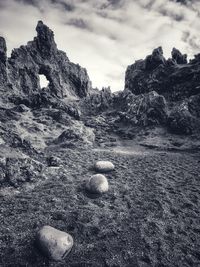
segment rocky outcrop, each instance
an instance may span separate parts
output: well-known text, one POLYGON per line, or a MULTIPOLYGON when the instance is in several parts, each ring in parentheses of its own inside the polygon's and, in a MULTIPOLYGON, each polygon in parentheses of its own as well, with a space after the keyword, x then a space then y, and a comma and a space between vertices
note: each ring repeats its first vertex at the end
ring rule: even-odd
POLYGON ((72 123, 67 127, 65 129, 55 140, 54 143, 57 144, 62 144, 63 146, 70 147, 76 147, 92 145, 93 144, 95 139, 95 135, 92 129, 88 127, 86 127, 83 123, 75 121, 72 123))
POLYGON ((200 85, 199 87, 200 79, 200 56, 196 56, 195 59, 187 63, 187 56, 181 54, 178 50, 174 48, 172 52, 172 59, 166 60, 163 56, 163 52, 161 46, 153 51, 151 55, 146 57, 146 59, 137 61, 132 65, 128 66, 126 71, 125 82, 125 90, 128 90, 137 95, 145 93, 152 91, 155 91, 159 94, 164 95, 166 99, 171 101, 175 101, 187 98, 200 92, 200 85))
POLYGON ((83 114, 88 114, 95 115, 102 112, 106 111, 112 108, 113 102, 113 95, 110 88, 109 87, 107 88, 102 88, 102 90, 95 89, 91 90, 87 97, 81 100, 80 106, 83 114))
POLYGON ((130 123, 131 125, 138 126, 160 125, 165 124, 167 117, 167 111, 168 113, 167 104, 165 98, 154 91, 148 93, 139 95, 135 95, 130 92, 126 92, 122 94, 120 98, 121 100, 121 104, 123 103, 122 107, 121 105, 122 112, 118 113, 120 114, 120 120, 126 123, 130 123))
POLYGON ((43 166, 44 165, 39 162, 28 157, 18 158, 20 157, 8 157, 4 158, 0 158, 0 169, 1 177, 0 179, 1 185, 9 185, 17 187, 22 185, 24 183, 30 182, 32 183, 38 181, 38 180, 42 175, 43 166))
POLYGON ((54 40, 54 33, 41 21, 39 21, 36 28, 37 34, 33 41, 28 42, 27 45, 13 50, 10 58, 6 59, 6 46, 5 41, 2 37, 0 40, 0 68, 1 70, 0 83, 4 88, 4 92, 8 91, 13 94, 19 96, 28 96, 30 100, 33 94, 41 94, 44 90, 46 95, 55 96, 59 98, 63 98, 72 96, 80 98, 85 97, 91 89, 91 84, 86 69, 82 68, 78 65, 70 62, 67 56, 64 52, 57 49, 57 46, 54 40), (39 82, 39 75, 44 74, 49 82, 48 88, 42 89, 39 82))
POLYGON ((3 87, 7 82, 7 54, 6 54, 7 52, 6 43, 4 38, 2 37, 0 37, 0 92, 3 88, 3 87))
POLYGON ((187 100, 185 100, 180 103, 175 105, 172 109, 170 113, 167 121, 167 125, 169 129, 172 133, 181 134, 188 134, 186 135, 192 134, 199 131, 200 129, 200 110, 199 106, 200 102, 200 95, 196 96, 192 96, 187 100))
POLYGON ((191 114, 196 117, 200 119, 200 94, 192 96, 188 99, 188 109, 191 114))
POLYGON ((172 53, 171 51, 172 59, 178 64, 187 64, 187 54, 182 54, 178 49, 174 48, 173 47, 172 53))

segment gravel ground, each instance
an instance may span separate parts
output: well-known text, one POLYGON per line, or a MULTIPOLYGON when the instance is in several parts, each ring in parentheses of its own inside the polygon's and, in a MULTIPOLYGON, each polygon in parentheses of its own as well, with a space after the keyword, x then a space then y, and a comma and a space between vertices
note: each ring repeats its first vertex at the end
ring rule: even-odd
POLYGON ((11 266, 15 267, 22 266, 40 266, 98 267, 102 266, 117 267, 153 266, 158 267, 171 266, 169 267, 200 266, 200 157, 198 153, 176 153, 151 151, 134 153, 125 153, 106 151, 79 150, 75 151, 68 149, 58 151, 54 154, 62 159, 64 167, 56 168, 48 168, 44 171, 48 179, 42 182, 32 189, 25 189, 15 194, 0 194, 0 266, 5 267, 11 266), (40 227, 47 224, 61 230, 66 231, 74 237, 75 244, 71 252, 63 262, 53 262, 42 256, 36 247, 34 242, 36 233, 40 227), (116 170, 107 175, 110 187, 109 192, 100 196, 88 195, 84 189, 84 181, 91 175, 95 173, 91 166, 98 159, 111 161, 116 165, 116 170))

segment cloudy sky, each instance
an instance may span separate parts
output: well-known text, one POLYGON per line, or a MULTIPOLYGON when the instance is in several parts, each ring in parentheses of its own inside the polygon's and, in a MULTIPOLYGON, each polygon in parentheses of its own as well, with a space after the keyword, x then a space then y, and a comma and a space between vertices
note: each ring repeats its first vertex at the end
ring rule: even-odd
POLYGON ((169 57, 173 46, 192 57, 196 53, 200 53, 200 0, 89 0, 0 0, 0 35, 5 37, 7 42, 8 54, 14 48, 26 43, 36 35, 35 28, 38 20, 42 20, 46 24, 54 31, 58 48, 64 50, 72 62, 78 63, 82 66, 87 68, 93 87, 111 86, 112 91, 122 90, 124 86, 124 76, 127 65, 132 64, 135 60, 143 58, 152 51, 155 47, 162 46, 166 57, 169 57))

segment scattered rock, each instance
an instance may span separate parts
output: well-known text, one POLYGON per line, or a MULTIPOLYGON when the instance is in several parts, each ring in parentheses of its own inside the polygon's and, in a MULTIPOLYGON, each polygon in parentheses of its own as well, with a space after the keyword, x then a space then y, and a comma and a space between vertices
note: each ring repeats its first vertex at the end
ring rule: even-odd
POLYGON ((62 162, 61 162, 60 158, 59 158, 55 156, 51 156, 47 158, 47 163, 49 167, 56 167, 60 166, 62 162))
POLYGON ((135 95, 130 92, 125 92, 120 96, 121 102, 125 104, 124 105, 121 109, 122 110, 119 114, 121 122, 122 121, 130 124, 136 126, 136 125, 141 126, 156 125, 165 124, 167 117, 168 110, 166 101, 164 97, 165 96, 160 95, 154 91, 144 94, 139 95, 135 95))
POLYGON ((188 107, 188 103, 184 101, 183 103, 174 107, 169 115, 167 123, 168 127, 170 131, 176 134, 192 134, 197 127, 198 122, 196 117, 195 117, 189 112, 188 107))
POLYGON ((27 105, 21 104, 16 108, 16 112, 17 111, 22 113, 27 112, 30 110, 29 107, 25 106, 27 105))
POLYGON ((65 129, 62 133, 55 141, 55 143, 59 144, 64 143, 73 143, 73 144, 78 146, 82 144, 83 145, 92 145, 95 139, 95 136, 93 131, 91 128, 84 126, 85 125, 81 122, 74 122, 74 123, 65 129))
POLYGON ((36 241, 38 246, 43 254, 53 260, 58 261, 62 260, 63 259, 68 255, 71 250, 73 246, 73 239, 71 235, 65 232, 56 229, 50 226, 43 226, 40 230, 37 235, 36 241))
POLYGON ((95 170, 98 172, 103 172, 101 173, 113 171, 115 168, 114 164, 112 162, 108 161, 97 161, 95 164, 95 170))
POLYGON ((6 159, 5 157, 5 163, 4 167, 2 171, 5 172, 5 177, 4 182, 9 184, 9 185, 17 187, 26 182, 32 182, 36 181, 41 178, 41 173, 43 169, 43 165, 39 162, 28 157, 20 158, 11 157, 7 157, 6 159))
POLYGON ((7 82, 7 49, 5 39, 2 37, 0 37, 0 89, 3 89, 3 87, 7 82))
POLYGON ((96 174, 96 175, 91 176, 89 180, 88 180, 86 184, 86 188, 90 193, 94 193, 99 194, 104 193, 108 191, 109 187, 107 179, 104 175, 100 174, 96 174))
POLYGON ((107 88, 103 88, 100 92, 98 89, 94 90, 96 89, 91 90, 87 97, 81 100, 80 106, 83 114, 92 114, 94 115, 107 110, 110 108, 112 108, 113 100, 113 95, 110 88, 109 87, 107 88))

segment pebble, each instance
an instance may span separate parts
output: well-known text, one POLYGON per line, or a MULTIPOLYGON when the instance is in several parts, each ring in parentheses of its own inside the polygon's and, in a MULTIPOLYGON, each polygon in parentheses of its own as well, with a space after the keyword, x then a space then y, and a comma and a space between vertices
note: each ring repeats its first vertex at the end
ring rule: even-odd
POLYGON ((59 261, 65 258, 71 250, 73 246, 73 239, 71 235, 65 232, 56 229, 50 226, 43 226, 39 231, 37 235, 37 242, 38 246, 43 254, 47 256, 51 259, 57 261, 59 261))
POLYGON ((96 171, 104 173, 105 172, 109 172, 114 170, 115 168, 114 164, 112 162, 108 161, 97 161, 95 164, 95 169, 96 171))

